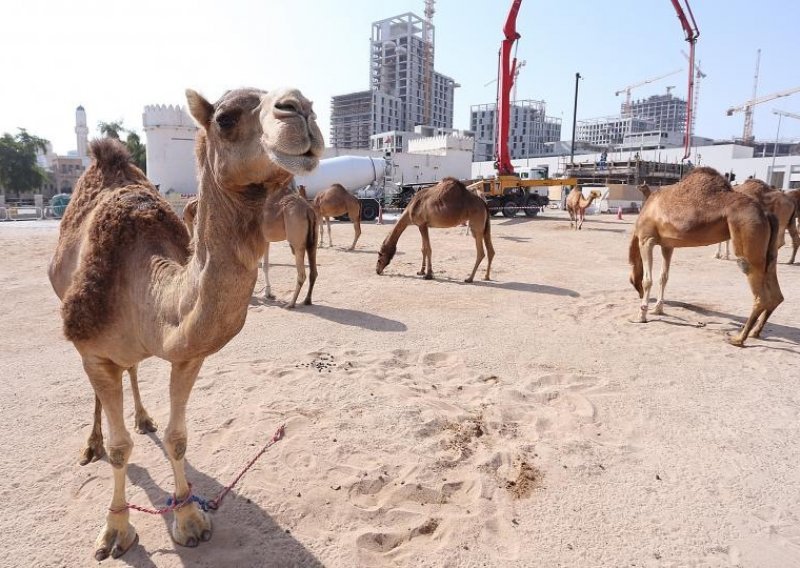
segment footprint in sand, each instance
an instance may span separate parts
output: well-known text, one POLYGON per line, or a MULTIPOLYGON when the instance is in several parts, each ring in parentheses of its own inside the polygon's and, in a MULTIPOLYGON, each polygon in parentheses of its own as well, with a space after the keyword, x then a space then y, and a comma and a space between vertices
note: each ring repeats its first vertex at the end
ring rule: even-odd
POLYGON ((430 538, 436 531, 440 522, 437 518, 429 518, 425 522, 418 526, 410 527, 405 531, 389 532, 369 532, 359 535, 356 540, 356 544, 361 550, 377 553, 385 553, 390 552, 411 541, 422 537, 426 537, 430 538))

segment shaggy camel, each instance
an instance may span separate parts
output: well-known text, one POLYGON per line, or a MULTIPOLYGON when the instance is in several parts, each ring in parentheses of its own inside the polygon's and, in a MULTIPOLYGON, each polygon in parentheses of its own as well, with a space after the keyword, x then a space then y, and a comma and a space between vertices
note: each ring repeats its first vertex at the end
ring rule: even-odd
POLYGON ((455 227, 467 220, 476 243, 477 255, 475 264, 470 275, 464 282, 472 282, 478 267, 485 256, 484 249, 485 244, 488 257, 488 262, 484 279, 489 280, 492 261, 495 253, 491 240, 490 216, 486 202, 466 188, 461 182, 454 178, 446 177, 434 186, 420 190, 414 196, 381 246, 375 272, 380 275, 395 255, 397 242, 402 234, 409 225, 417 225, 422 236, 422 266, 418 274, 423 275, 425 279, 432 279, 431 249, 428 228, 444 228, 455 227))
POLYGON ((348 250, 354 250, 361 233, 360 221, 361 213, 361 205, 359 200, 351 194, 340 184, 335 184, 317 194, 312 204, 320 219, 320 227, 319 246, 323 245, 324 230, 323 223, 327 224, 329 241, 329 246, 333 246, 331 234, 331 223, 330 218, 347 214, 354 226, 355 238, 348 250))
POLYGON ((776 274, 775 242, 778 236, 778 224, 774 216, 766 212, 752 199, 731 189, 730 185, 715 169, 704 167, 694 169, 677 184, 663 187, 647 199, 637 220, 629 248, 629 261, 632 267, 630 280, 642 299, 640 310, 636 318, 637 322, 646 323, 652 276, 653 249, 656 244, 662 247, 663 263, 657 300, 653 314, 663 314, 664 293, 673 251, 676 247, 704 246, 717 243, 732 237, 735 252, 742 270, 746 275, 754 298, 752 311, 740 333, 729 340, 733 345, 742 346, 747 336, 758 337, 770 315, 783 300, 776 274))
POLYGON ((570 217, 570 228, 575 227, 576 230, 580 230, 585 219, 585 212, 594 200, 600 197, 601 193, 595 189, 591 191, 588 199, 584 197, 581 189, 577 186, 574 186, 567 198, 566 207, 570 217))
POLYGON ((62 302, 63 332, 81 354, 84 369, 106 414, 109 431, 108 459, 113 471, 114 488, 105 523, 96 541, 95 559, 121 556, 137 541, 137 534, 130 522, 125 492, 127 464, 134 444, 123 420, 122 373, 152 355, 170 361, 170 416, 162 440, 174 474, 176 501, 187 504, 175 509, 171 535, 179 545, 194 546, 211 538, 211 518, 193 502, 184 462, 187 447, 186 404, 203 360, 223 347, 243 326, 265 245, 261 220, 268 189, 285 185, 293 174, 309 173, 317 165, 324 146, 310 103, 298 90, 284 89, 268 93, 254 89, 229 90, 214 105, 195 92, 187 89, 188 108, 200 128, 196 146, 200 188, 194 238, 191 245, 186 227, 140 170, 130 163, 126 149, 116 140, 92 141, 93 163, 80 179, 61 224, 58 244, 49 268, 50 281, 62 302))
MULTIPOLYGON (((749 179, 743 183, 732 187, 733 190, 744 194, 755 200, 767 211, 773 214, 778 219, 779 235, 776 244, 776 250, 785 245, 785 230, 789 231, 792 242, 792 254, 787 264, 794 264, 800 242, 800 237, 797 226, 798 204, 794 199, 781 191, 772 188, 763 181, 755 179, 749 179)), ((720 259, 729 259, 729 243, 727 239, 724 243, 725 252, 723 256, 723 243, 719 243, 715 258, 720 259)))
MULTIPOLYGON (((309 285, 304 304, 309 306, 312 302, 312 291, 317 277, 316 252, 316 216, 312 207, 303 196, 304 191, 299 194, 292 192, 288 186, 268 192, 263 213, 263 229, 266 246, 262 264, 265 281, 265 299, 274 300, 268 275, 270 242, 288 241, 295 258, 297 271, 297 282, 294 295, 287 307, 294 308, 301 289, 306 279, 304 260, 308 255, 310 272, 309 285)), ((195 197, 190 200, 184 208, 183 218, 191 236, 193 234, 194 219, 197 213, 198 199, 195 197)))

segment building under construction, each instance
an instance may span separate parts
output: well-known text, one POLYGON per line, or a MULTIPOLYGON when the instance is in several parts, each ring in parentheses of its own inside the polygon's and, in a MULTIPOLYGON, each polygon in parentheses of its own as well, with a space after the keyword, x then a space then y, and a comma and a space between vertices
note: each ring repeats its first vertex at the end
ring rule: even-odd
MULTIPOLYGON (((561 135, 561 119, 547 116, 545 102, 533 100, 522 101, 512 101, 510 110, 509 151, 511 159, 527 158, 547 154, 548 143, 559 142, 561 135)), ((497 103, 470 106, 470 129, 475 135, 475 161, 494 160, 496 155, 497 103)))
POLYGON ((412 12, 373 22, 370 44, 370 90, 332 97, 331 128, 331 146, 347 148, 369 148, 369 135, 392 131, 414 131, 415 126, 420 125, 451 129, 453 122, 453 106, 454 90, 457 86, 454 80, 435 71, 433 67, 435 48, 435 29, 431 22, 433 2, 426 2, 426 19, 421 18, 412 12))

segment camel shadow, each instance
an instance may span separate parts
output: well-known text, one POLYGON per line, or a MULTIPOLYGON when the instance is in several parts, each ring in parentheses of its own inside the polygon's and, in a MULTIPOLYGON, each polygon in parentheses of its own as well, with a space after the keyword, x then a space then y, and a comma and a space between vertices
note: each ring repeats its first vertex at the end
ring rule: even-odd
MULTIPOLYGON (((553 286, 529 283, 515 282, 507 282, 501 283, 492 281, 476 280, 471 284, 481 287, 485 287, 502 289, 523 292, 573 297, 580 297, 579 293, 573 290, 553 286)), ((468 285, 470 283, 463 282, 458 282, 459 284, 468 285)))
POLYGON ((531 238, 527 237, 505 236, 500 236, 497 238, 508 240, 514 242, 527 242, 531 240, 531 238))
POLYGON ((358 327, 372 331, 387 332, 402 332, 408 329, 406 325, 402 322, 357 310, 315 304, 310 306, 303 306, 308 313, 329 321, 343 325, 358 327))
POLYGON ((520 224, 525 223, 532 221, 536 219, 536 217, 530 217, 524 216, 526 217, 518 217, 508 218, 504 221, 497 224, 503 226, 507 226, 520 224))
POLYGON ((621 233, 623 234, 627 232, 626 229, 618 229, 604 228, 587 226, 586 228, 592 231, 606 232, 617 233, 621 233))
MULTIPOLYGON (((154 568, 158 565, 150 558, 155 554, 162 556, 176 556, 183 566, 207 565, 212 554, 220 559, 219 566, 264 565, 264 555, 269 554, 269 566, 286 566, 323 567, 322 563, 287 531, 275 522, 270 515, 248 498, 237 498, 237 492, 233 489, 226 497, 219 510, 211 513, 214 532, 211 540, 194 548, 188 548, 175 544, 171 547, 147 550, 141 541, 119 559, 129 565, 138 568, 154 568)), ((163 507, 171 495, 157 484, 147 470, 135 464, 129 464, 128 471, 129 486, 135 486, 144 490, 153 508, 163 507)), ((187 478, 193 484, 193 493, 206 498, 215 497, 224 487, 217 480, 195 469, 186 461, 185 468, 187 478)), ((172 513, 163 516, 164 530, 169 531, 173 517, 172 513)), ((164 448, 160 439, 154 434, 148 435, 164 453, 164 448)), ((136 525, 135 510, 132 514, 132 522, 136 525)))
MULTIPOLYGON (((800 328, 778 324, 768 321, 763 331, 761 341, 768 342, 774 342, 779 341, 791 345, 800 345, 800 328)), ((729 320, 729 323, 743 326, 747 318, 690 304, 685 302, 666 300, 664 305, 668 306, 685 309, 691 312, 696 313, 702 316, 729 320)), ((763 346, 775 349, 780 349, 777 347, 763 346)))

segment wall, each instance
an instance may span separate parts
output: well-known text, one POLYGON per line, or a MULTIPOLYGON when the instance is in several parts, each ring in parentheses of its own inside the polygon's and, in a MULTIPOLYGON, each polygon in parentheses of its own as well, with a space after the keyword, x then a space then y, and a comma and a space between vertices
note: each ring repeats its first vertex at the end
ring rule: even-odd
POLYGON ((148 177, 164 193, 171 190, 183 194, 196 194, 197 183, 195 171, 194 150, 194 141, 197 128, 192 119, 182 106, 175 105, 147 105, 143 114, 143 125, 146 137, 146 156, 148 177))

